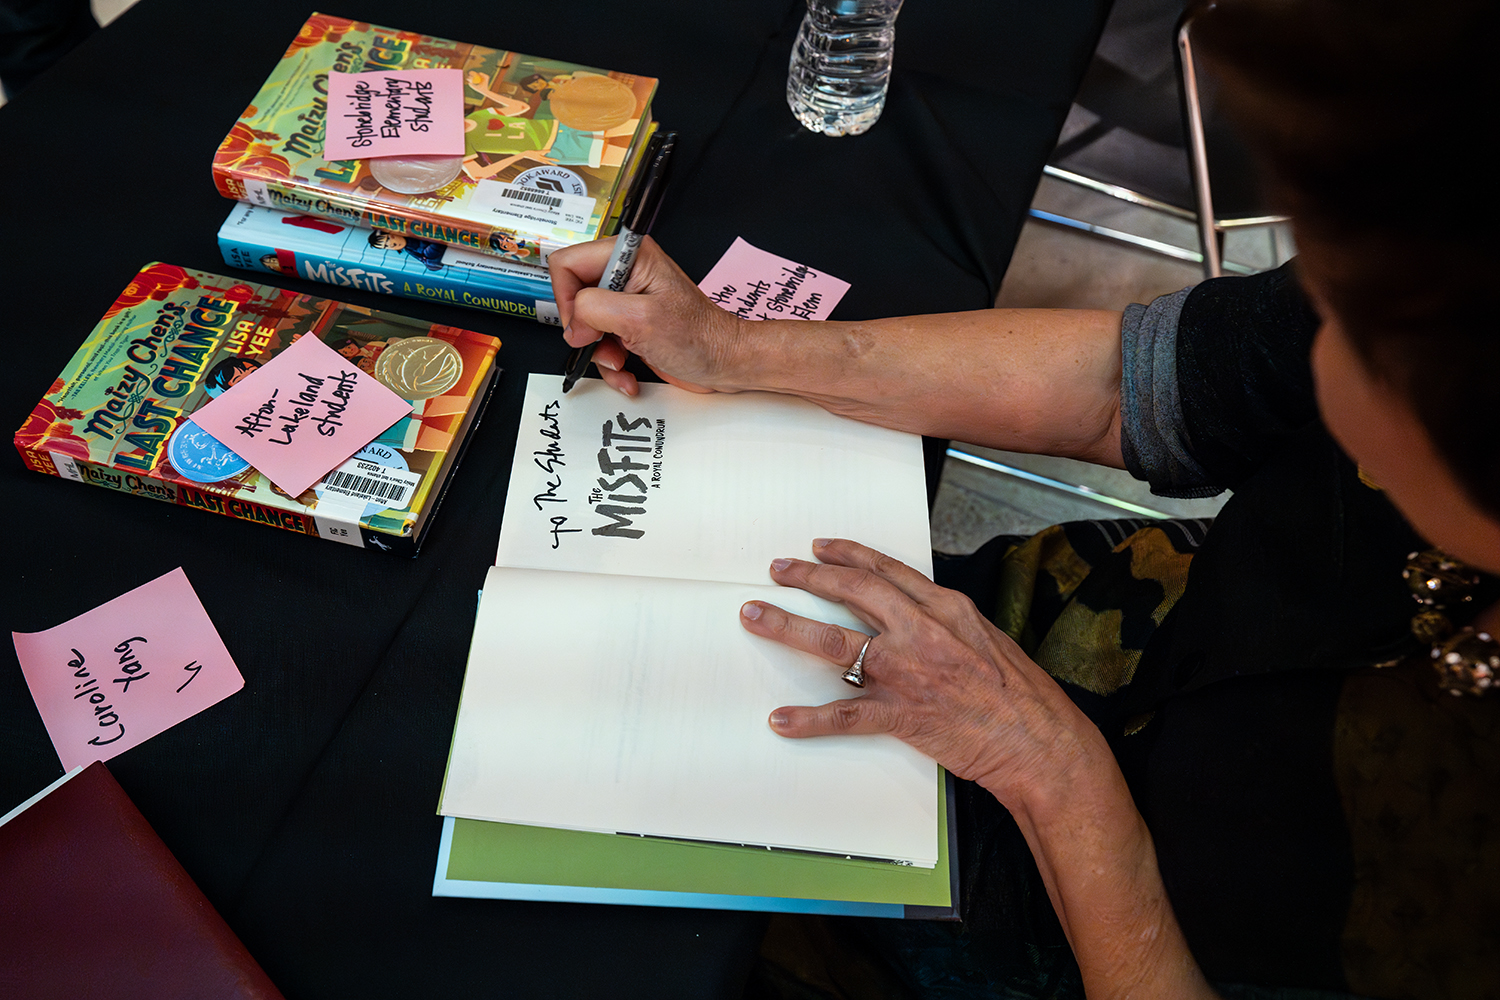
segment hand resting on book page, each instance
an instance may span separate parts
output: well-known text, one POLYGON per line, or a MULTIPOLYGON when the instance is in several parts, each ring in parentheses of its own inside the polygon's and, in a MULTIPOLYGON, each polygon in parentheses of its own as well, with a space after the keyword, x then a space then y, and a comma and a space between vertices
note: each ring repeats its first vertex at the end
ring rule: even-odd
MULTIPOLYGON (((877 631, 864 656, 865 687, 858 696, 824 705, 778 707, 769 716, 773 731, 794 738, 889 732, 931 756, 947 769, 986 788, 1012 813, 1029 844, 1092 995, 1111 995, 1136 985, 1142 996, 1212 995, 1184 942, 1162 884, 1152 841, 1105 738, 1053 680, 1004 633, 983 617, 965 595, 940 587, 912 568, 852 541, 819 539, 813 543, 819 562, 779 558, 770 565, 773 580, 840 603, 877 631)), ((749 631, 825 658, 840 672, 851 666, 868 637, 863 633, 797 616, 757 600, 741 607, 742 625, 749 631)))

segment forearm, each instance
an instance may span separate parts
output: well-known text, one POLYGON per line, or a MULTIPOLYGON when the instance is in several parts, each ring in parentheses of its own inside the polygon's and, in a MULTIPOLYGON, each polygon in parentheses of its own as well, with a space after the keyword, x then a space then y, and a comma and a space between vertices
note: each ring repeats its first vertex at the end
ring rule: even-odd
POLYGON ((1004 449, 1062 455, 1120 467, 1120 313, 1100 310, 991 310, 850 322, 742 321, 725 355, 716 388, 759 389, 797 394, 840 414, 904 430, 1004 449))
POLYGON ((1048 801, 1019 804, 1011 810, 1031 848, 1082 973, 1089 998, 1207 998, 1215 996, 1194 959, 1177 922, 1159 872, 1153 841, 1112 760, 1106 769, 1089 772, 1077 786, 1053 788, 1048 801))
POLYGON ((720 309, 647 236, 624 294, 596 287, 613 246, 608 240, 567 248, 551 255, 551 274, 567 342, 577 348, 611 334, 593 355, 604 381, 628 395, 638 391, 635 376, 623 370, 627 355, 634 354, 665 379, 695 391, 762 389, 799 395, 838 413, 895 428, 1006 449, 1050 453, 1121 467, 1119 404, 1121 375, 1120 313, 1107 311, 1065 310, 986 310, 852 322, 746 321, 720 309))

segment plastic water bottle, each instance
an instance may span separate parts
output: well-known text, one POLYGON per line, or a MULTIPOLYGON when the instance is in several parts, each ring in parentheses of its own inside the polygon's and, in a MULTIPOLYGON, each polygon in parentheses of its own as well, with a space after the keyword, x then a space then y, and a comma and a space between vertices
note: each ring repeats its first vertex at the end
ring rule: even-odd
POLYGON ((794 115, 805 128, 832 136, 857 135, 871 128, 883 110, 892 61, 895 22, 903 0, 807 0, 807 11, 792 50, 787 85, 787 101, 794 115))

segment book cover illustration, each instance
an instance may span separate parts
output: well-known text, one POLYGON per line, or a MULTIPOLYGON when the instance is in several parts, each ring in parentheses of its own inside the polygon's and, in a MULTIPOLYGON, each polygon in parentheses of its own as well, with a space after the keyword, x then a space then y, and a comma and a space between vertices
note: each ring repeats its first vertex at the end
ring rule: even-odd
POLYGON ((558 325, 559 317, 547 269, 376 229, 367 229, 325 219, 240 203, 232 210, 218 233, 221 252, 227 264, 251 270, 293 276, 343 287, 458 305, 558 325))
POLYGON ((361 546, 414 555, 472 425, 477 420, 493 380, 498 339, 481 334, 158 262, 146 266, 116 299, 13 438, 24 461, 35 471, 361 546), (190 419, 193 412, 305 335, 317 336, 346 359, 412 402, 413 411, 299 496, 289 496, 190 419))
POLYGON ((657 80, 370 25, 324 14, 312 15, 214 155, 214 181, 226 197, 532 263, 542 263, 551 250, 596 238, 622 192, 623 167, 646 133, 657 80), (328 71, 369 72, 442 68, 461 69, 464 78, 465 148, 462 157, 325 161, 323 155, 328 71))

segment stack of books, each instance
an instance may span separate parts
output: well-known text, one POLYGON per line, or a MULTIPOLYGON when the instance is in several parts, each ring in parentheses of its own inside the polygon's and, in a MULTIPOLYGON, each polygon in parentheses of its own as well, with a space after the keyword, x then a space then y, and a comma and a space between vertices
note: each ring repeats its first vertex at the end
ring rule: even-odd
POLYGON ((658 80, 371 25, 314 13, 214 155, 213 174, 220 193, 240 202, 218 233, 225 262, 243 268, 532 318, 546 324, 559 322, 545 261, 553 250, 612 234, 654 125, 650 110, 658 80), (464 150, 462 155, 331 160, 323 157, 329 72, 384 72, 416 69, 455 69, 463 73, 464 150))
POLYGON ((42 473, 365 548, 415 557, 498 376, 495 358, 501 343, 490 336, 155 261, 141 270, 112 304, 14 436, 14 443, 27 467, 42 473), (194 412, 260 368, 305 335, 317 336, 357 368, 410 402, 413 410, 298 496, 291 496, 191 418, 194 412), (436 375, 416 386, 406 372, 413 364, 436 375))

